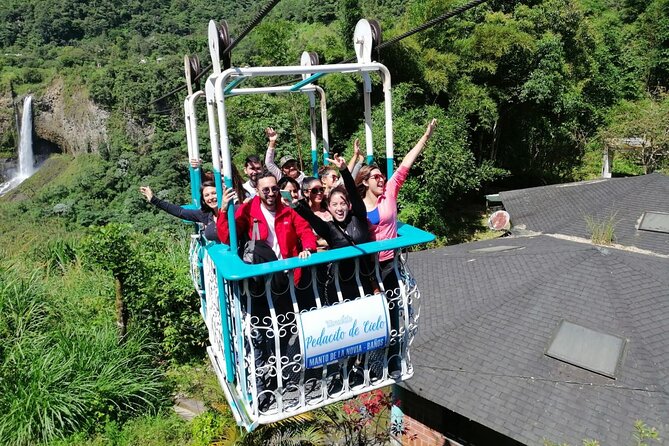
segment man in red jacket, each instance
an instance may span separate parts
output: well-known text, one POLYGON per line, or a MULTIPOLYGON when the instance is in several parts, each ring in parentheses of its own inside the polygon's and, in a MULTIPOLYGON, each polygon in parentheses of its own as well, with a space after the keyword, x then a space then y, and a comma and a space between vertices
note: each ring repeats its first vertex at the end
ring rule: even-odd
MULTIPOLYGON (((317 249, 316 238, 309 224, 292 209, 281 202, 276 178, 270 172, 258 177, 256 189, 258 194, 235 211, 235 220, 238 234, 245 234, 252 238, 254 219, 258 222, 259 240, 264 240, 279 260, 292 257, 307 258, 317 249)), ((256 377, 255 379, 259 410, 264 413, 276 399, 274 393, 276 386, 276 372, 269 372, 274 367, 269 358, 278 354, 274 350, 274 335, 269 335, 274 329, 266 323, 269 309, 262 299, 253 299, 251 313, 257 320, 252 328, 252 344, 256 377)), ((234 198, 234 191, 231 187, 224 192, 221 209, 216 224, 219 238, 222 243, 229 243, 229 229, 226 208, 234 198)), ((278 315, 292 312, 292 308, 287 290, 275 290, 273 285, 271 300, 278 315)), ((279 329, 284 333, 281 337, 280 355, 284 355, 291 331, 279 329)), ((294 323, 294 318, 279 317, 278 323, 282 325, 294 323)), ((298 285, 302 273, 297 267, 294 271, 294 283, 298 285)), ((264 291, 264 286, 260 284, 260 289, 264 291)))
MULTIPOLYGON (((258 220, 259 240, 265 240, 272 249, 279 260, 297 256, 301 258, 307 258, 317 249, 316 238, 309 224, 292 209, 281 202, 276 178, 272 174, 267 173, 260 176, 257 181, 257 195, 250 201, 241 205, 235 213, 236 228, 239 234, 246 234, 251 240, 254 220, 258 220)), ((231 188, 224 192, 221 211, 217 220, 217 229, 219 237, 222 243, 229 243, 229 229, 226 209, 228 204, 235 195, 231 188)), ((299 283, 300 269, 295 269, 295 284, 299 283)))

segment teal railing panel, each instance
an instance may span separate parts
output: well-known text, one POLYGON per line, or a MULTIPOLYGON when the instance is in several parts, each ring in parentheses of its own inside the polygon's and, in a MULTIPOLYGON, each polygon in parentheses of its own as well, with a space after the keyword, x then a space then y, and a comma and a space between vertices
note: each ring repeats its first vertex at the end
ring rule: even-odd
POLYGON ((230 251, 228 246, 224 244, 210 244, 206 248, 214 263, 218 272, 227 280, 236 281, 252 277, 264 275, 286 270, 290 270, 357 257, 367 254, 374 254, 381 251, 392 250, 430 242, 436 238, 430 233, 406 224, 398 223, 398 238, 378 241, 316 253, 305 259, 300 259, 296 257, 267 263, 254 265, 244 263, 235 252, 230 251))

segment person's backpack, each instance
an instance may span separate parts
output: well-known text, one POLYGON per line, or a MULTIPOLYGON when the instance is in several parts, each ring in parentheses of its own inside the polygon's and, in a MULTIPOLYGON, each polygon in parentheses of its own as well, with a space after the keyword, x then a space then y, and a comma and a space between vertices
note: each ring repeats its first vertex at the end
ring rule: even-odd
MULTIPOLYGON (((271 246, 269 246, 266 240, 260 240, 258 224, 258 220, 254 219, 252 238, 245 243, 242 255, 242 259, 245 263, 254 264, 258 264, 270 262, 279 260, 276 255, 271 246)), ((272 288, 276 291, 280 291, 288 288, 288 277, 286 273, 276 272, 272 278, 272 288)), ((256 277, 255 281, 258 285, 262 283, 263 277, 256 277)))

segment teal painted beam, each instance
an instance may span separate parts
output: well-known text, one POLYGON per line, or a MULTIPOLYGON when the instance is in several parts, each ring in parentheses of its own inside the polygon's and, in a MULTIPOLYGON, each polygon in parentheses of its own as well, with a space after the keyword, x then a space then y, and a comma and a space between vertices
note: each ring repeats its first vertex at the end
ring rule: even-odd
POLYGON ((226 86, 224 90, 224 94, 229 94, 233 88, 234 88, 246 79, 246 77, 238 77, 233 80, 228 84, 226 86))
POLYGON ((296 91, 303 87, 304 86, 312 83, 321 77, 322 77, 327 73, 315 73, 309 77, 293 85, 290 89, 290 91, 296 91))

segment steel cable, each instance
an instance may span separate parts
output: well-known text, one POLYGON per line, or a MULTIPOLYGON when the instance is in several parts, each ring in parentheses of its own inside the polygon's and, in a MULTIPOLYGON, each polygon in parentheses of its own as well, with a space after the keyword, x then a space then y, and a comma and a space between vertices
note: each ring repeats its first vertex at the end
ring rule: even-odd
MULTIPOLYGON (((488 1, 489 0, 474 0, 464 5, 456 8, 433 19, 432 19, 417 27, 378 45, 371 50, 375 51, 379 51, 412 35, 421 32, 442 22, 448 19, 461 14, 468 10, 488 1)), ((297 78, 295 79, 275 84, 273 87, 288 85, 302 80, 302 78, 297 78)), ((357 55, 350 58, 340 61, 339 64, 343 64, 353 62, 357 59, 357 55)))
MULTIPOLYGON (((235 40, 231 42, 229 46, 224 49, 223 54, 227 54, 239 44, 244 37, 250 33, 274 7, 278 4, 280 0, 272 0, 271 2, 264 6, 256 16, 245 28, 235 40)), ((151 102, 149 105, 153 105, 187 88, 187 85, 183 84, 151 102)), ((192 81, 195 82, 202 78, 213 66, 211 63, 198 74, 194 77, 192 81)))

